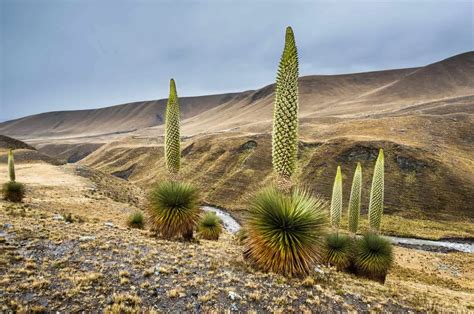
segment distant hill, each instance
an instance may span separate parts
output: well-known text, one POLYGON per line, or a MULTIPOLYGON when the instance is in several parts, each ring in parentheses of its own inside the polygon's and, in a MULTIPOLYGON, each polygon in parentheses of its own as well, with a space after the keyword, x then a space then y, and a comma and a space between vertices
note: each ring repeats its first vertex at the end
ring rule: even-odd
POLYGON ((1 135, 0 136, 0 149, 24 149, 35 150, 35 148, 21 141, 7 136, 1 135))
MULTIPOLYGON (((474 52, 467 52, 426 66, 415 68, 340 75, 315 75, 300 78, 300 118, 343 117, 360 117, 378 114, 388 115, 395 114, 409 114, 411 106, 415 110, 422 110, 425 103, 432 107, 435 102, 443 101, 437 105, 438 113, 451 111, 445 106, 452 101, 456 102, 460 97, 469 97, 474 95, 474 52)), ((132 132, 149 127, 158 127, 163 124, 166 99, 131 103, 98 109, 70 111, 49 112, 0 123, 0 133, 22 139, 51 138, 109 135, 132 132)), ((258 90, 216 95, 180 98, 183 123, 183 135, 191 135, 206 132, 215 132, 248 126, 251 130, 260 130, 258 124, 270 121, 274 86, 269 85, 258 90)))

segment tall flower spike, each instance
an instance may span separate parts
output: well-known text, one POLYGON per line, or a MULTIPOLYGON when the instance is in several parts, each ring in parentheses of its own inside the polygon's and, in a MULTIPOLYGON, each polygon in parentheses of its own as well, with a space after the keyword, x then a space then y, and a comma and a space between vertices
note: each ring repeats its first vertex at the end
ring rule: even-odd
POLYGON ((340 223, 341 216, 342 210, 342 179, 341 168, 342 167, 338 166, 333 186, 330 213, 330 219, 331 225, 333 229, 338 230, 340 223))
POLYGON ((375 166, 372 183, 370 198, 369 208, 368 212, 369 216, 369 222, 370 228, 372 232, 379 233, 381 225, 381 219, 383 214, 384 198, 384 160, 383 149, 380 149, 377 160, 375 166))
POLYGON ((360 214, 361 198, 362 176, 362 169, 360 163, 357 163, 357 166, 354 175, 352 183, 351 192, 349 201, 348 212, 348 219, 349 231, 352 237, 357 233, 359 221, 360 214))
POLYGON ((14 161, 13 149, 10 149, 8 153, 8 168, 9 180, 13 182, 16 180, 15 172, 14 161))
POLYGON ((298 64, 298 55, 293 32, 290 26, 286 30, 285 44, 282 56, 279 65, 276 81, 275 96, 273 112, 272 156, 272 161, 274 170, 281 179, 289 181, 295 169, 296 163, 298 143, 298 64))
POLYGON ((166 163, 168 170, 171 174, 178 174, 180 167, 180 111, 178 98, 174 79, 170 79, 170 92, 169 97, 166 108, 165 135, 165 151, 166 163))

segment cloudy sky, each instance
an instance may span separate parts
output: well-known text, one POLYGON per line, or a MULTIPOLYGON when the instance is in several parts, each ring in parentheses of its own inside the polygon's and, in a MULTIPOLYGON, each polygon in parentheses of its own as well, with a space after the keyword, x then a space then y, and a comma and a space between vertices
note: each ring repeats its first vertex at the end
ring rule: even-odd
POLYGON ((215 1, 103 0, 0 0, 1 58, 0 71, 0 121, 46 111, 96 108, 134 101, 167 98, 168 79, 173 76, 177 81, 179 95, 184 96, 257 89, 273 82, 282 47, 285 27, 290 24, 294 29, 300 57, 300 75, 321 74, 335 74, 418 66, 432 63, 459 53, 474 50, 474 1, 441 0, 347 1, 215 1))

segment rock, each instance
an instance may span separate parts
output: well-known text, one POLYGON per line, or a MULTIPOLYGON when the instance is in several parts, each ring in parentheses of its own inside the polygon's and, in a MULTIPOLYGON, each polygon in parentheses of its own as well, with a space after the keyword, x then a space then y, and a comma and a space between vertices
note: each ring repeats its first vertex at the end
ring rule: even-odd
POLYGON ((115 228, 116 226, 111 222, 107 222, 103 224, 108 227, 115 228))
POLYGON ((229 291, 228 293, 228 297, 233 301, 237 299, 241 299, 242 297, 235 292, 233 291, 229 291))
POLYGON ((52 218, 54 220, 61 221, 65 220, 63 216, 59 214, 55 214, 52 218))
POLYGON ((316 266, 314 270, 316 271, 314 272, 320 273, 318 274, 324 275, 325 273, 320 267, 316 266))
POLYGON ((83 242, 88 241, 94 240, 97 238, 94 236, 81 236, 79 239, 79 241, 83 242))
POLYGON ((397 156, 396 159, 397 164, 402 170, 407 171, 419 171, 424 168, 428 167, 427 163, 423 161, 415 159, 415 158, 403 156, 397 156))

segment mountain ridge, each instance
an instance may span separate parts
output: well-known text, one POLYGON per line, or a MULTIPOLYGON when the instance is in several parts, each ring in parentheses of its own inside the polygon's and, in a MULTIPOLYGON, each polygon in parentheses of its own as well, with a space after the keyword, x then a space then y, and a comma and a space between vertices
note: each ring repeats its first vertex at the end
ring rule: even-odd
MULTIPOLYGON (((474 52, 470 51, 421 67, 331 75, 311 75, 301 77, 299 81, 300 89, 300 117, 327 116, 362 116, 398 110, 413 105, 474 94, 474 52)), ((28 116, 0 123, 0 133, 20 139, 69 137, 74 136, 96 136, 132 132, 136 130, 159 126, 163 124, 166 99, 133 102, 95 109, 88 109, 47 112, 28 116)), ((180 98, 183 126, 187 136, 208 130, 219 131, 247 124, 254 124, 261 120, 271 120, 274 84, 270 84, 259 89, 240 92, 184 97, 180 98), (217 125, 209 129, 208 125, 217 125)))

